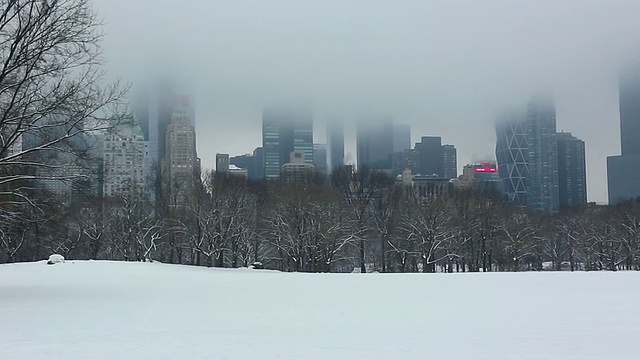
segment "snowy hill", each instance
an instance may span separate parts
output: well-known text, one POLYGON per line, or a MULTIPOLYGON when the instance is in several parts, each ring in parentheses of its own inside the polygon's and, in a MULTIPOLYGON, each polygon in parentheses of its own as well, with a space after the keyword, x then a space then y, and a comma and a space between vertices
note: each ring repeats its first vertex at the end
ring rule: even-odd
POLYGON ((640 337, 640 272, 445 274, 301 274, 254 270, 224 270, 146 263, 93 262, 68 262, 48 266, 46 262, 0 265, 0 359, 110 359, 491 359, 636 359, 640 357, 635 345, 640 337))

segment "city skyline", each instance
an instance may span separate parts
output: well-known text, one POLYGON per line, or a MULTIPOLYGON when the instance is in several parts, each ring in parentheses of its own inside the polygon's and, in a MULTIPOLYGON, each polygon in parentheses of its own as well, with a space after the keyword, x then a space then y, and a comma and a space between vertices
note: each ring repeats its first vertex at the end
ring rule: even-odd
MULTIPOLYGON (((620 152, 617 76, 620 65, 637 56, 640 25, 632 16, 640 10, 640 3, 629 1, 583 1, 578 9, 572 3, 548 1, 514 3, 490 0, 482 3, 402 2, 320 1, 298 2, 277 0, 270 2, 191 1, 188 6, 165 11, 169 3, 157 2, 152 7, 142 0, 129 1, 124 8, 116 1, 97 0, 94 5, 105 23, 104 55, 110 75, 137 85, 140 79, 157 74, 172 74, 193 80, 197 95, 198 150, 205 168, 213 168, 215 153, 246 154, 260 144, 260 115, 263 105, 281 100, 304 101, 311 104, 318 124, 336 118, 349 122, 344 130, 348 139, 353 139, 352 123, 363 113, 378 111, 394 115, 395 121, 412 125, 412 144, 423 135, 439 135, 457 147, 459 173, 462 165, 493 156, 495 140, 493 124, 497 111, 548 88, 555 96, 558 131, 571 131, 586 143, 588 201, 607 202, 606 156, 620 152), (146 29, 133 32, 131 28, 146 29)), ((347 139, 344 156, 355 161, 355 142, 347 139)), ((322 142, 322 126, 317 132, 316 142, 322 142)))

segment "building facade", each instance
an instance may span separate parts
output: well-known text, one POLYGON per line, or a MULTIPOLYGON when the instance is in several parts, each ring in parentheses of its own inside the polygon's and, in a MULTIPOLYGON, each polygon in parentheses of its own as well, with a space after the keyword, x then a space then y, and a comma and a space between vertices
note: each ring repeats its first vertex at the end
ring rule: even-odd
POLYGON ((504 113, 498 120, 495 125, 496 133, 496 157, 499 176, 502 181, 502 187, 509 200, 517 202, 521 204, 526 204, 528 200, 527 193, 527 181, 529 174, 527 130, 527 123, 524 119, 524 115, 518 111, 504 113))
POLYGON ((145 140, 140 127, 136 122, 123 124, 104 136, 103 165, 103 195, 106 197, 134 197, 143 198, 148 196, 148 175, 145 170, 145 162, 148 155, 148 142, 145 140))
POLYGON ((358 122, 356 132, 357 160, 357 166, 361 167, 365 166, 374 169, 386 170, 391 172, 392 168, 393 140, 393 133, 394 127, 393 122, 393 118, 384 116, 365 118, 358 122))
POLYGON ((411 149, 411 126, 408 124, 393 124, 393 153, 402 152, 402 151, 411 149))
POLYGON ((640 173, 640 62, 628 66, 621 71, 619 83, 619 103, 621 147, 621 155, 607 157, 608 200, 610 205, 640 198, 640 173))
POLYGON ((443 170, 442 177, 446 179, 452 179, 457 177, 457 151, 454 145, 445 144, 447 145, 442 145, 442 152, 443 170))
POLYGON ((567 132, 561 132, 557 134, 558 167, 559 189, 559 204, 560 208, 568 207, 587 203, 585 146, 584 142, 571 134, 567 132))
POLYGON ((163 172, 167 186, 165 189, 165 196, 169 196, 169 204, 177 206, 184 205, 188 202, 188 197, 192 195, 200 179, 200 162, 197 156, 196 149, 196 134, 194 125, 192 124, 187 111, 178 107, 173 115, 166 134, 166 148, 163 172))
POLYGON ((263 132, 264 170, 264 178, 267 180, 274 180, 279 179, 282 165, 288 162, 289 158, 291 152, 302 152, 305 156, 305 161, 309 164, 313 164, 313 118, 311 112, 305 108, 265 108, 262 116, 263 132))
POLYGON ((327 131, 327 136, 328 170, 331 174, 335 168, 338 168, 344 165, 344 159, 345 155, 344 148, 344 123, 337 121, 328 122, 327 131))
POLYGON ((529 172, 528 185, 528 203, 533 209, 551 212, 559 209, 559 187, 556 130, 556 114, 553 99, 543 95, 534 97, 527 105, 527 129, 529 172))

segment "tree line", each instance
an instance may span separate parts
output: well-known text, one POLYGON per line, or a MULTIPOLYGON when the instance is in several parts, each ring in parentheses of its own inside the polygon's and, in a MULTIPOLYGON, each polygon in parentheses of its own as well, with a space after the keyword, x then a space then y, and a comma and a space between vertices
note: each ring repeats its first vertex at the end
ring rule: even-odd
POLYGON ((552 214, 534 212, 507 200, 500 194, 479 188, 453 189, 443 196, 424 196, 413 186, 401 185, 383 172, 365 168, 355 171, 345 168, 337 171, 328 179, 311 184, 257 183, 224 174, 209 173, 195 186, 186 203, 178 206, 162 200, 163 194, 152 203, 148 198, 136 196, 94 200, 81 206, 64 207, 52 196, 42 197, 37 206, 22 204, 20 220, 5 225, 0 236, 1 262, 42 260, 54 252, 72 259, 95 259, 133 261, 154 261, 201 266, 235 268, 255 265, 285 271, 316 272, 466 272, 564 270, 640 270, 640 203, 630 202, 615 206, 584 205, 552 214))

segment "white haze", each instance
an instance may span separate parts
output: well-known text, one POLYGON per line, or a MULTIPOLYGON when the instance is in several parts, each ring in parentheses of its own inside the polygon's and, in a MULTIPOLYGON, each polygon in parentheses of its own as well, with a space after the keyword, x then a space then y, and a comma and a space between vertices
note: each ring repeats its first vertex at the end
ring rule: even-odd
MULTIPOLYGON (((303 101, 312 105, 317 123, 316 142, 324 142, 321 124, 329 117, 352 121, 364 113, 381 112, 392 114, 398 123, 411 123, 414 143, 423 135, 437 135, 458 148, 458 166, 481 159, 494 157, 495 138, 493 120, 502 109, 525 104, 531 95, 542 90, 555 93, 558 130, 570 131, 587 143, 588 201, 606 202, 606 156, 619 154, 619 118, 617 104, 617 73, 620 66, 636 57, 640 36, 640 1, 515 1, 373 1, 321 0, 315 1, 95 0, 96 9, 105 23, 105 55, 109 73, 135 85, 158 74, 171 75, 192 82, 197 90, 197 116, 198 152, 205 168, 213 168, 215 153, 244 154, 261 145, 261 108, 272 101, 303 101)), ((347 151, 355 158, 354 141, 349 139, 347 151)))

